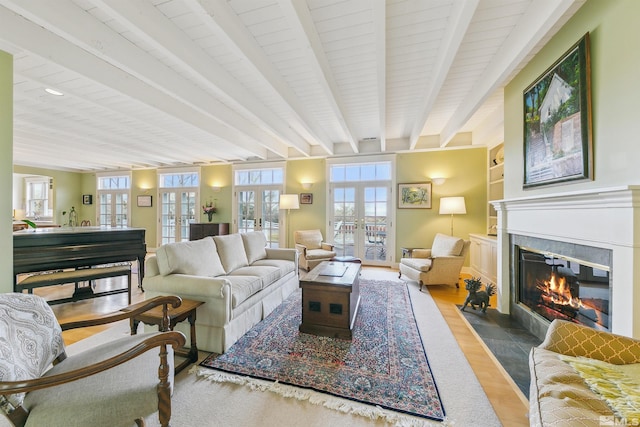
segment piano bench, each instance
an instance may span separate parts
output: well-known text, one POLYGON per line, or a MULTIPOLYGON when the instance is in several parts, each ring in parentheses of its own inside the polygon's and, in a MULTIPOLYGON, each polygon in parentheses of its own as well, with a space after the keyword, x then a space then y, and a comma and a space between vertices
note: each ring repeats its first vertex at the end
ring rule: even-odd
POLYGON ((50 272, 32 275, 27 277, 16 284, 14 288, 14 292, 22 292, 27 289, 28 293, 33 293, 34 288, 71 283, 75 283, 75 291, 73 296, 69 298, 64 298, 48 301, 49 304, 57 304, 91 298, 127 292, 128 294, 128 304, 131 305, 131 264, 121 265, 98 267, 84 268, 73 270, 67 270, 50 272), (99 292, 94 292, 89 288, 90 292, 82 292, 78 286, 78 282, 89 281, 120 276, 127 276, 127 288, 117 289, 99 292))

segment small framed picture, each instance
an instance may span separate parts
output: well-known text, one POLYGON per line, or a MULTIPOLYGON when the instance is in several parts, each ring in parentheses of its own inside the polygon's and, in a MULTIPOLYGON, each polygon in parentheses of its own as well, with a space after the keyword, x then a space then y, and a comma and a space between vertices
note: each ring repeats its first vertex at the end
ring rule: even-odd
POLYGON ((92 203, 92 195, 90 194, 84 194, 82 197, 82 201, 83 205, 91 205, 92 203))
POLYGON ((141 195, 137 196, 137 206, 140 207, 151 207, 152 205, 152 196, 150 195, 141 195))
POLYGON ((313 194, 311 193, 301 193, 300 196, 300 204, 312 204, 313 202, 313 194))
POLYGON ((426 182, 424 183, 416 183, 398 184, 398 208, 405 209, 431 209, 431 182, 426 182))

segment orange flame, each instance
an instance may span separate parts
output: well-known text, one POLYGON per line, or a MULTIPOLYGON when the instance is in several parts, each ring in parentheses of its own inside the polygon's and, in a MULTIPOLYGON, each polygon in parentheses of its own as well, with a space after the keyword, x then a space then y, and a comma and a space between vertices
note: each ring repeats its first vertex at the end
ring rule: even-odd
POLYGON ((566 282, 566 278, 556 276, 556 274, 552 274, 549 280, 542 283, 536 286, 543 292, 543 300, 547 303, 551 302, 557 305, 568 305, 574 308, 584 307, 580 299, 571 295, 570 287, 566 282))

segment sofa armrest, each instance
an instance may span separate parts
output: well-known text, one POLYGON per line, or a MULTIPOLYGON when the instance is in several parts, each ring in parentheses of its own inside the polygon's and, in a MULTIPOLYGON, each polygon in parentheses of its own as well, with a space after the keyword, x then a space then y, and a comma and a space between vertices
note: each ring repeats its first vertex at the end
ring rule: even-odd
POLYGON ((148 257, 145 261, 145 277, 149 277, 156 276, 160 274, 156 255, 153 255, 148 257))
POLYGON ((223 299, 231 294, 231 285, 229 281, 222 277, 213 277, 197 276, 181 274, 172 274, 164 276, 145 277, 143 280, 143 287, 157 293, 182 296, 186 295, 193 296, 200 296, 215 299, 223 299))
POLYGON ((614 364, 621 364, 640 363, 640 340, 593 329, 589 327, 571 322, 556 319, 550 325, 544 340, 538 347, 569 356, 581 356, 599 360, 614 364))
POLYGON ((335 245, 324 242, 322 242, 321 244, 321 248, 325 250, 332 251, 334 250, 334 246, 335 245))
POLYGON ((297 263, 298 251, 293 248, 266 248, 267 259, 278 259, 292 261, 297 263))
POLYGON ((412 258, 430 258, 431 256, 431 249, 423 249, 417 248, 419 249, 413 249, 412 254, 412 258))

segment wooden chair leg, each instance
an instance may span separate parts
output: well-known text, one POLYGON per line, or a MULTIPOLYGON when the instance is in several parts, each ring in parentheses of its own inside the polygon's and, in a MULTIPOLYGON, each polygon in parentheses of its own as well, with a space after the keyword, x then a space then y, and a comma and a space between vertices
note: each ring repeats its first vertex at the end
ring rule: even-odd
POLYGON ((170 384, 168 379, 169 373, 169 366, 167 358, 167 354, 168 354, 166 345, 162 345, 160 349, 160 363, 158 373, 159 380, 158 391, 158 404, 159 420, 162 427, 168 427, 171 416, 171 395, 170 384))

